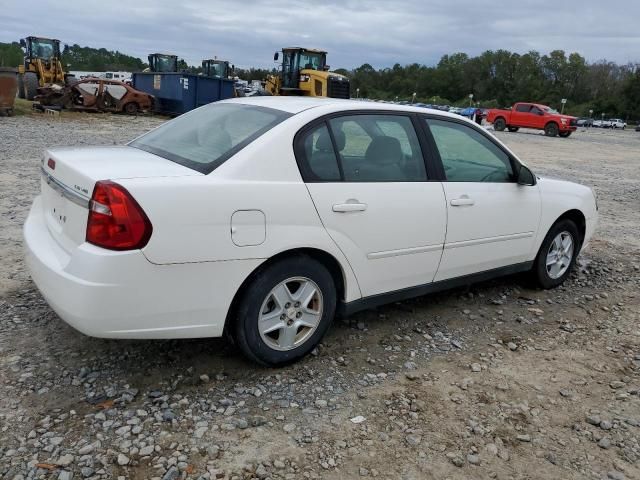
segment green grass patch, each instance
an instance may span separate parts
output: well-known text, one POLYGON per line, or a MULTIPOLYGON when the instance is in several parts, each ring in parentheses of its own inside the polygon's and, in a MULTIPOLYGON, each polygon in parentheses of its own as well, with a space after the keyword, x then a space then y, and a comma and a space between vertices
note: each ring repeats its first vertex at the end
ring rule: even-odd
POLYGON ((25 115, 33 113, 32 106, 33 102, 24 99, 16 98, 14 106, 14 115, 18 116, 19 115, 25 115))

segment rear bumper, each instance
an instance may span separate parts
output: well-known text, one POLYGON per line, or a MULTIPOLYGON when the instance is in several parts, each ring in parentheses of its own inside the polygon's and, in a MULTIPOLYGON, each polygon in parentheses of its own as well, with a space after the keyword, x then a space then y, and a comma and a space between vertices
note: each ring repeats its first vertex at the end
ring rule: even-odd
POLYGON ((228 309, 234 296, 244 279, 260 264, 262 260, 245 260, 161 265, 151 264, 140 250, 128 252, 113 252, 85 243, 78 246, 70 253, 64 250, 49 233, 42 210, 41 199, 36 197, 23 230, 27 265, 35 284, 54 311, 67 323, 84 334, 97 337, 138 339, 215 337, 222 335, 228 309))

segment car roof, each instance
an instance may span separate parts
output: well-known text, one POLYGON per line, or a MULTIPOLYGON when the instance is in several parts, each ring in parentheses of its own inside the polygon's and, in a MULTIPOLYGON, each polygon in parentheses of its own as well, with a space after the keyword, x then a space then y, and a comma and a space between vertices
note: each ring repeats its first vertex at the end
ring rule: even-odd
POLYGON ((225 100, 222 102, 243 103, 241 104, 260 106, 284 111, 290 113, 296 114, 309 109, 320 107, 326 107, 337 112, 347 110, 381 110, 424 113, 433 113, 442 116, 449 116, 453 118, 461 118, 457 115, 440 110, 418 106, 376 102, 367 100, 356 100, 338 99, 323 97, 267 96, 253 96, 251 97, 241 97, 229 100, 225 100))

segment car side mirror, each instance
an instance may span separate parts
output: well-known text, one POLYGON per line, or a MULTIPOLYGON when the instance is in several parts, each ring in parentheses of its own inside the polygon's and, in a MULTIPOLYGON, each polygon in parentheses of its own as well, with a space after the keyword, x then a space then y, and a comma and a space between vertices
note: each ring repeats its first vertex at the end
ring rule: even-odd
POLYGON ((26 43, 25 39, 20 39, 20 45, 22 48, 26 48, 26 43))
POLYGON ((278 61, 279 57, 279 52, 275 52, 274 55, 273 59, 275 60, 273 61, 278 61))
POLYGON ((520 165, 518 170, 517 179, 517 184, 525 186, 532 186, 536 184, 535 176, 530 169, 523 165, 520 165))

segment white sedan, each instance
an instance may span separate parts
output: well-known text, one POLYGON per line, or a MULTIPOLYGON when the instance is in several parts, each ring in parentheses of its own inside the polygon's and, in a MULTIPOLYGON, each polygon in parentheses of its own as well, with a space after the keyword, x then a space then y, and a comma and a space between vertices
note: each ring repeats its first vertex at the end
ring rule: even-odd
POLYGON ((416 107, 343 100, 284 97, 251 97, 209 104, 173 120, 121 147, 56 148, 45 151, 41 166, 42 184, 24 227, 27 262, 34 281, 57 315, 81 332, 98 337, 139 339, 213 337, 229 332, 247 357, 266 365, 280 365, 303 357, 319 343, 336 314, 344 314, 505 274, 527 271, 546 289, 564 282, 596 227, 597 203, 591 188, 564 181, 536 177, 505 145, 475 124, 457 115, 416 107))

